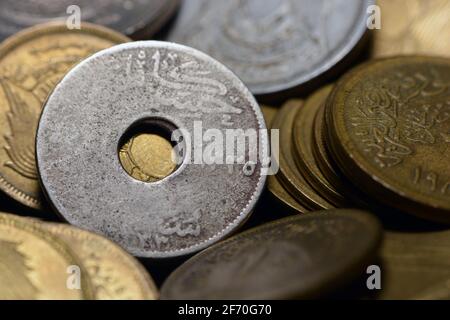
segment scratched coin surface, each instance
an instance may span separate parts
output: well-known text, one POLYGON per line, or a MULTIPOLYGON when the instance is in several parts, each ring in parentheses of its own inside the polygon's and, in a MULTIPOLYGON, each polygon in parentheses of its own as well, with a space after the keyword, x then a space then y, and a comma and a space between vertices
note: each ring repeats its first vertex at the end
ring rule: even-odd
POLYGON ((412 56, 386 59, 370 62, 347 74, 339 83, 328 100, 326 113, 330 151, 345 175, 357 186, 382 203, 409 213, 413 213, 422 217, 444 222, 450 222, 450 168, 447 163, 450 150, 450 60, 441 58, 416 57, 412 56))
POLYGON ((345 57, 358 43, 366 31, 366 8, 374 2, 370 0, 241 0, 185 0, 182 5, 174 27, 168 37, 170 41, 186 44, 206 52, 231 68, 256 95, 267 95, 286 91, 300 87, 328 71, 345 57))
POLYGON ((47 223, 42 226, 63 241, 72 249, 81 260, 91 281, 94 298, 96 300, 153 300, 158 298, 158 292, 155 285, 145 269, 141 266, 139 262, 114 243, 99 235, 64 224, 47 223))
POLYGON ((346 284, 363 273, 374 256, 380 242, 381 230, 379 223, 372 215, 362 211, 352 210, 327 210, 282 219, 256 228, 240 234, 213 246, 193 257, 171 274, 161 288, 161 299, 272 299, 295 298, 313 298, 325 295, 346 284))
POLYGON ((262 113, 255 99, 244 85, 229 69, 210 57, 194 49, 171 43, 148 41, 120 45, 103 51, 85 60, 70 71, 57 86, 49 98, 42 114, 37 135, 37 160, 41 180, 47 195, 56 210, 71 224, 103 234, 137 256, 160 258, 188 254, 204 248, 228 235, 247 219, 263 188, 266 176, 258 153, 267 154, 268 140, 262 113), (160 181, 149 183, 132 178, 121 165, 118 154, 120 140, 135 126, 142 124, 169 132, 178 142, 181 163, 174 172, 160 181), (213 152, 217 157, 209 156, 214 138, 229 142, 229 147, 221 152, 213 152), (254 137, 253 143, 246 142, 245 131, 254 137), (238 152, 236 146, 246 146, 238 152))
POLYGON ((94 1, 88 0, 38 0, 26 1, 4 0, 0 2, 0 40, 1 40, 25 28, 54 20, 64 20, 64 23, 73 24, 76 28, 76 19, 79 18, 82 20, 109 27, 129 36, 136 38, 144 36, 150 36, 157 32, 167 20, 171 17, 178 5, 179 0, 98 0, 94 1))
POLYGON ((28 29, 4 41, 0 47, 0 189, 16 200, 27 206, 37 209, 41 208, 42 202, 35 161, 35 135, 43 103, 54 86, 73 65, 95 52, 119 43, 125 42, 129 39, 111 30, 89 24, 84 24, 82 30, 68 30, 64 23, 50 23, 28 29))
POLYGON ((76 267, 82 276, 85 270, 77 256, 61 241, 36 223, 7 214, 0 213, 0 300, 56 300, 89 299, 93 298, 89 277, 81 277, 80 290, 68 287, 68 279, 70 268, 76 267))
POLYGON ((444 56, 450 57, 450 43, 449 39, 450 31, 450 1, 446 0, 431 0, 427 1, 417 0, 378 0, 377 3, 381 9, 381 29, 373 31, 374 36, 372 56, 376 57, 397 55, 404 54, 418 54, 444 56))

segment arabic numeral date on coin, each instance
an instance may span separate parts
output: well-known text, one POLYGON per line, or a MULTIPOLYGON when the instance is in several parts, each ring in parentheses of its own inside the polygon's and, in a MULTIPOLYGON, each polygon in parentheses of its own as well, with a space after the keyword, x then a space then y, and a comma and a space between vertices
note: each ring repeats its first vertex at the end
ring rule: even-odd
POLYGON ((446 194, 450 193, 450 180, 446 180, 441 178, 438 173, 429 170, 425 170, 420 166, 413 169, 413 183, 416 185, 425 185, 432 192, 439 192, 442 194, 446 194))
POLYGON ((232 304, 230 305, 222 305, 222 315, 269 315, 273 312, 272 311, 271 305, 242 305, 232 304))

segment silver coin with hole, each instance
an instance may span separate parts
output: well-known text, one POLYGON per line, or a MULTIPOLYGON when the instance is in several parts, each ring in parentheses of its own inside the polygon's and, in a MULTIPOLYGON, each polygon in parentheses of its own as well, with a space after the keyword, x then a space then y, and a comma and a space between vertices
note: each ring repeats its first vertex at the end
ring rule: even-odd
POLYGON ((36 146, 38 168, 44 191, 56 210, 71 224, 100 233, 112 239, 137 256, 155 258, 179 256, 197 251, 227 236, 247 219, 264 186, 265 176, 263 163, 268 151, 268 140, 263 117, 257 102, 242 82, 227 68, 207 55, 189 47, 163 42, 148 41, 124 44, 100 52, 84 61, 70 71, 54 90, 45 105, 38 129, 36 146), (123 169, 118 154, 121 142, 132 131, 144 127, 154 132, 165 132, 174 139, 180 160, 175 171, 160 181, 150 183, 136 180, 123 169))
POLYGON ((366 22, 368 18, 367 12, 368 6, 374 4, 374 0, 201 0, 185 0, 168 39, 172 41, 185 44, 206 52, 229 67, 242 79, 254 94, 264 96, 276 94, 292 94, 331 69, 355 48, 367 29, 366 22))
POLYGON ((168 20, 172 17, 179 5, 179 0, 94 0, 34 0, 30 1, 2 0, 0 3, 0 40, 5 38, 23 29, 34 25, 59 19, 67 21, 68 27, 76 28, 79 21, 81 20, 103 25, 112 28, 133 38, 142 38, 150 36, 159 31, 168 20))

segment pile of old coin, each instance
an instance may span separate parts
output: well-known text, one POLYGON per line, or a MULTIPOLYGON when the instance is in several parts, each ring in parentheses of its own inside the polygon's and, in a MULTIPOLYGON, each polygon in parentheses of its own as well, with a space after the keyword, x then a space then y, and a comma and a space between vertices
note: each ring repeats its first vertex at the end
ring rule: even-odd
MULTIPOLYGON (((200 0, 58 1, 41 0, 32 2, 4 1, 0 3, 0 158, 0 210, 11 213, 0 213, 0 299, 158 299, 271 299, 345 297, 369 299, 443 299, 450 298, 450 60, 449 56, 450 4, 447 0, 298 0, 200 0), (237 138, 246 153, 243 162, 210 161, 196 151, 205 143, 217 142, 220 132, 238 128, 237 138), (273 176, 263 160, 251 161, 251 156, 272 150, 271 167, 280 169, 273 176), (253 130, 259 133, 253 143, 247 143, 245 134, 253 130), (84 21, 76 27, 77 11, 84 21)), ((209 146, 210 155, 219 160, 218 149, 209 146)))

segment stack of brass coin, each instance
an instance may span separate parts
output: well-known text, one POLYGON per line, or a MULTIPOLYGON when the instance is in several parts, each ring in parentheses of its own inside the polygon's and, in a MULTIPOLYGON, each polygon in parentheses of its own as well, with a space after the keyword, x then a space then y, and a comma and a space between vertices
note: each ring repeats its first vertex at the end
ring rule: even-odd
POLYGON ((150 276, 137 260, 111 241, 96 234, 66 225, 53 223, 46 223, 29 218, 22 218, 9 214, 0 213, 0 300, 23 299, 70 299, 129 300, 158 299, 158 291, 150 276))

